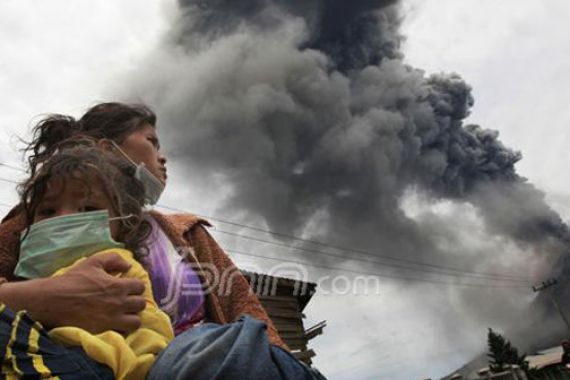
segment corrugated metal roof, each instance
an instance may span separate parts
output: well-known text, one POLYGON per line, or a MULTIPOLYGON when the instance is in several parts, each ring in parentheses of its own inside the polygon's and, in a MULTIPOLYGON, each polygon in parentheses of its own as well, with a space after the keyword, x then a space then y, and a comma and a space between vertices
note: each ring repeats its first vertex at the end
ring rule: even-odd
POLYGON ((550 365, 557 364, 561 362, 562 348, 560 346, 541 351, 536 355, 529 355, 525 358, 528 360, 530 368, 542 369, 550 365))
POLYGON ((297 298, 299 306, 299 311, 303 311, 316 291, 316 284, 314 283, 288 278, 275 276, 242 270, 242 274, 249 280, 252 287, 258 296, 274 296, 277 294, 271 294, 274 288, 287 286, 292 288, 291 296, 293 296, 297 298))
POLYGON ((271 279, 276 279, 280 281, 289 282, 301 282, 301 283, 310 285, 314 287, 316 287, 316 283, 309 282, 307 281, 303 281, 296 279, 270 275, 261 273, 248 271, 246 270, 240 270, 244 276, 249 276, 253 275, 258 276, 264 276, 271 279))

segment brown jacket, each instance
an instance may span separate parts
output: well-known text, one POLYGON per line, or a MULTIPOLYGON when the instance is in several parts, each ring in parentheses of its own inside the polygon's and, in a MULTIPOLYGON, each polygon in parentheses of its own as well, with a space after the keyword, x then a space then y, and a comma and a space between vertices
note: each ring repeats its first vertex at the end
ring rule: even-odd
MULTIPOLYGON (((207 291, 207 315, 211 321, 221 324, 234 322, 243 314, 247 314, 266 323, 268 336, 270 343, 287 349, 269 317, 250 287, 242 274, 209 234, 205 228, 209 223, 205 220, 190 214, 178 214, 166 215, 152 210, 151 214, 157 221, 172 242, 187 259, 198 267, 198 272, 207 291)), ((0 277, 4 277, 10 280, 14 280, 13 272, 18 260, 20 233, 25 227, 24 219, 12 212, 4 220, 0 226, 0 277)))

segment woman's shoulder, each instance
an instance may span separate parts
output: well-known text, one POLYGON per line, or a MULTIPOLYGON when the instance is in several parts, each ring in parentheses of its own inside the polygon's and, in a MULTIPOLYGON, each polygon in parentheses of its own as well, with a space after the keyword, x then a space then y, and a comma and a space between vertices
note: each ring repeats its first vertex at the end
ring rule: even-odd
POLYGON ((11 221, 11 225, 14 224, 23 224, 24 222, 24 210, 22 204, 20 203, 10 209, 10 210, 2 219, 0 223, 3 224, 7 223, 7 222, 11 221))
POLYGON ((149 213, 157 222, 162 225, 165 224, 178 229, 182 229, 186 231, 197 225, 211 226, 207 219, 197 215, 189 213, 175 213, 169 214, 153 210, 152 209, 149 213))
POLYGON ((207 220, 200 216, 188 213, 167 214, 153 210, 148 213, 157 223, 174 244, 179 244, 186 240, 195 231, 197 226, 207 227, 212 225, 207 220))
POLYGON ((5 216, 0 224, 0 277, 4 277, 9 279, 13 279, 13 272, 19 256, 19 245, 21 232, 25 229, 26 225, 25 216, 18 206, 11 210, 9 214, 5 216))

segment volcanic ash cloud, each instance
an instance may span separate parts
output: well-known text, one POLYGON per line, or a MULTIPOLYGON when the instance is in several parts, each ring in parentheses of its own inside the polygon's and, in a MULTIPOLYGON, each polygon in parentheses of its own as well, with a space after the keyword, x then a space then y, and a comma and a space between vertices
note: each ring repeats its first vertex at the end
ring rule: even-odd
MULTIPOLYGON (((518 276, 536 275, 541 280, 552 268, 537 271, 530 266, 535 255, 559 271, 567 251, 568 230, 557 214, 545 204, 543 194, 516 173, 515 166, 522 156, 501 143, 497 132, 464 122, 473 104, 471 89, 457 74, 427 75, 405 63, 400 47, 402 39, 399 28, 402 17, 398 3, 386 1, 189 1, 179 3, 179 14, 161 48, 135 74, 131 93, 149 103, 160 115, 161 134, 173 161, 184 164, 192 185, 214 178, 229 194, 220 208, 226 216, 232 211, 264 222, 274 231, 305 236, 333 244, 424 263, 518 276), (443 246, 440 239, 451 234, 465 216, 457 213, 446 220, 435 214, 414 218, 401 206, 411 192, 432 203, 445 202, 470 209, 482 222, 485 235, 500 242, 489 250, 457 240, 457 247, 443 246)), ((511 294, 491 288, 484 296, 461 292, 461 306, 480 305, 489 294, 511 294)), ((454 283, 468 281, 493 285, 512 283, 504 279, 455 277, 443 279, 454 283)), ((341 265, 359 254, 346 252, 346 261, 305 253, 304 259, 341 265)), ((441 275, 391 267, 390 273, 441 280, 441 275)), ((367 269, 385 273, 387 268, 368 264, 367 269)))

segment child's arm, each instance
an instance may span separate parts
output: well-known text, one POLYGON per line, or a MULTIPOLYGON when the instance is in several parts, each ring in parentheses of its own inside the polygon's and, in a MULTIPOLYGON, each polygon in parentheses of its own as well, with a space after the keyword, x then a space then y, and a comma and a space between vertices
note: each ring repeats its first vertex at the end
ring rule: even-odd
MULTIPOLYGON (((100 334, 94 335, 82 329, 73 327, 62 327, 53 329, 49 333, 51 337, 67 345, 82 346, 89 357, 110 367, 114 371, 116 379, 144 379, 157 356, 173 338, 173 332, 169 318, 163 312, 159 310, 153 298, 150 279, 147 273, 141 265, 133 259, 131 252, 119 248, 100 252, 94 255, 105 255, 111 253, 117 253, 133 266, 123 277, 142 279, 145 283, 145 290, 143 294, 146 300, 146 308, 140 313, 141 321, 141 327, 132 333, 124 336, 114 331, 107 331, 100 334)), ((82 260, 80 260, 71 266, 60 270, 53 275, 61 275, 82 260)))

